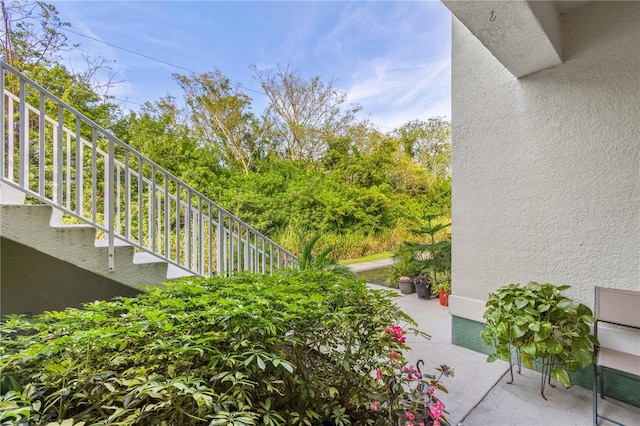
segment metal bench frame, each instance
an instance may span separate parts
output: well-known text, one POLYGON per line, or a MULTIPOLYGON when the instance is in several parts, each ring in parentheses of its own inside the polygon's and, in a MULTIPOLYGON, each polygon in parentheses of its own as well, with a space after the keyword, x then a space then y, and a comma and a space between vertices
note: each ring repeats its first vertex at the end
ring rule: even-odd
MULTIPOLYGON (((594 335, 598 338, 598 327, 600 323, 610 324, 635 333, 640 333, 640 292, 634 291, 601 287, 595 287, 595 312, 594 335)), ((601 343, 594 348, 593 406, 593 425, 597 426, 599 418, 623 426, 623 424, 598 413, 598 383, 600 390, 600 398, 604 399, 605 395, 604 388, 604 368, 612 372, 619 371, 640 376, 640 355, 637 351, 635 354, 624 352, 605 346, 601 343)))

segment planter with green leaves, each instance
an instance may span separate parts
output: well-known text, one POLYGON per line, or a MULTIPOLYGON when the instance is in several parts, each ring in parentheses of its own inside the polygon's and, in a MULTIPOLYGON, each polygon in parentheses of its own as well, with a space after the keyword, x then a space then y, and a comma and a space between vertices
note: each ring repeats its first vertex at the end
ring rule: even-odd
POLYGON ((438 296, 440 300, 440 304, 444 306, 448 306, 448 297, 451 292, 451 284, 449 280, 445 277, 442 281, 432 286, 431 292, 434 296, 438 296))
MULTIPOLYGON (((525 286, 518 284, 511 284, 502 287, 490 295, 484 317, 486 321, 485 328, 481 335, 487 345, 495 347, 495 352, 489 355, 488 361, 492 362, 499 358, 509 360, 511 367, 514 354, 519 368, 522 363, 531 369, 537 361, 542 371, 541 393, 543 397, 546 379, 555 381, 567 387, 573 386, 567 372, 587 367, 593 362, 592 345, 597 341, 590 331, 589 324, 594 321, 591 309, 583 304, 575 304, 560 293, 571 287, 531 282, 525 286)), ((513 381, 513 371, 510 379, 513 381)))
POLYGON ((451 283, 451 237, 450 233, 447 229, 451 224, 447 222, 445 218, 439 213, 429 213, 425 215, 429 225, 413 231, 416 236, 428 236, 428 243, 419 243, 405 242, 403 249, 411 254, 418 267, 418 275, 426 277, 426 280, 429 284, 425 298, 430 294, 438 294, 433 292, 433 288, 443 283, 451 283))
POLYGON ((387 285, 394 287, 399 288, 403 294, 408 294, 413 293, 413 280, 417 275, 419 270, 419 266, 413 256, 413 253, 405 250, 399 250, 394 253, 394 263, 388 267, 388 274, 387 285))

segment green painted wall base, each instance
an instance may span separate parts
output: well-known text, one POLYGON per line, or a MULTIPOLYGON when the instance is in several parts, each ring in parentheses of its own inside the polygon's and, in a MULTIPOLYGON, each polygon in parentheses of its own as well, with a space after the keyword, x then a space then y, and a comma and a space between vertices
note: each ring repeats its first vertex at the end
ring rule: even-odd
MULTIPOLYGON (((640 377, 611 370, 605 368, 604 375, 604 383, 605 395, 612 398, 640 408, 640 377)), ((479 336, 484 327, 482 323, 465 319, 460 317, 452 316, 452 343, 479 352, 487 354, 492 353, 492 348, 488 347, 479 336)), ((570 374, 571 381, 575 384, 588 389, 592 389, 593 383, 593 368, 589 367, 584 369, 570 374)))

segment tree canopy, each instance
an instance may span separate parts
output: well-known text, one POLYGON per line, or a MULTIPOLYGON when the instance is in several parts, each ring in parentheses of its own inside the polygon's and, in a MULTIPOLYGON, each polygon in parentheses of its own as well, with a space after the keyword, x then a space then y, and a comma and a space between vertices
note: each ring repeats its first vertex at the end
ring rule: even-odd
POLYGON ((76 72, 65 67, 59 57, 65 49, 72 49, 61 31, 70 24, 61 21, 54 6, 47 3, 0 0, 3 13, 3 58, 71 105, 234 214, 294 252, 298 252, 302 235, 323 234, 317 248, 335 247, 332 255, 344 258, 393 249, 410 235, 410 230, 427 224, 426 212, 449 213, 451 200, 451 124, 440 117, 413 119, 391 131, 381 131, 365 119, 359 118, 360 105, 346 105, 347 93, 338 89, 335 81, 303 76, 290 65, 280 65, 272 69, 251 68, 268 101, 266 109, 259 115, 252 110, 253 99, 219 69, 192 75, 173 74, 183 92, 147 102, 137 111, 123 111, 104 93, 109 89, 97 80, 98 68, 109 65, 99 57, 88 60, 86 69, 76 72))

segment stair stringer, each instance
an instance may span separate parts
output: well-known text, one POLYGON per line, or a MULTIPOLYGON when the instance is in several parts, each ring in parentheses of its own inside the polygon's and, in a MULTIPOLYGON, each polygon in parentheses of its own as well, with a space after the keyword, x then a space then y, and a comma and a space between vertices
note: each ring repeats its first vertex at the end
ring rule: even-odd
POLYGON ((58 223, 57 215, 52 207, 47 205, 0 205, 0 236, 30 247, 57 259, 73 264, 80 268, 135 289, 141 289, 142 287, 158 285, 169 280, 168 275, 168 263, 158 258, 156 262, 146 263, 134 263, 135 248, 127 245, 116 245, 115 250, 115 267, 113 271, 108 270, 108 248, 96 246, 96 229, 89 225, 65 225, 58 223))

